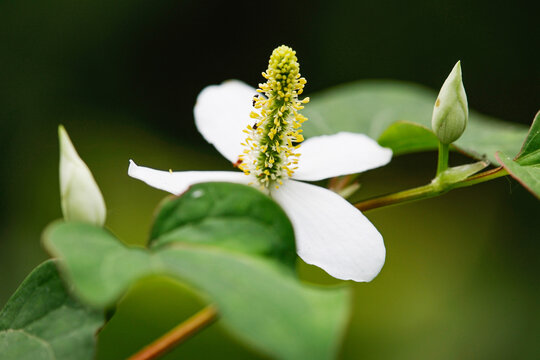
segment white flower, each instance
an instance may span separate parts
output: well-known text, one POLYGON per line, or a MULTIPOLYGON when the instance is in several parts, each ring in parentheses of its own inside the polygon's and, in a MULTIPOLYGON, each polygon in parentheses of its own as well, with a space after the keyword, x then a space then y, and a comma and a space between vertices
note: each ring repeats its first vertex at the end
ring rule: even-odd
POLYGON ((60 147, 60 164, 59 169, 61 201, 62 212, 65 220, 70 221, 79 221, 94 224, 100 226, 104 225, 106 217, 106 210, 104 201, 101 193, 89 169, 79 156, 63 126, 59 126, 58 131, 60 147))
MULTIPOLYGON (((330 190, 295 180, 315 181, 342 175, 358 173, 387 164, 392 156, 391 150, 379 146, 375 141, 364 135, 344 132, 328 136, 314 137, 302 142, 300 157, 295 151, 299 148, 293 144, 286 145, 288 139, 298 142, 303 141, 299 131, 293 129, 294 120, 305 119, 295 111, 302 108, 297 98, 305 82, 295 71, 289 78, 299 79, 296 89, 277 86, 285 92, 274 96, 263 83, 259 92, 240 81, 231 81, 205 88, 199 95, 194 110, 196 125, 203 137, 231 162, 238 165, 240 156, 244 172, 202 171, 168 172, 138 166, 131 160, 128 172, 130 176, 141 180, 154 187, 179 195, 194 183, 222 181, 256 185, 281 205, 293 224, 298 255, 307 263, 320 267, 334 277, 345 280, 370 281, 380 272, 385 260, 385 249, 382 236, 363 214, 343 198, 330 190), (271 132, 274 120, 278 133, 269 136, 282 139, 284 144, 275 146, 271 151, 259 138, 246 143, 246 136, 258 138, 271 132), (291 101, 290 108, 281 107, 279 112, 274 108, 272 114, 264 107, 270 103, 275 106, 275 97, 291 101), (291 158, 279 159, 285 151, 291 158), (270 119, 270 124, 260 119, 265 117, 270 119), (253 114, 254 106, 258 112, 253 114), (259 119, 254 126, 254 119, 259 119)), ((283 68, 276 68, 271 58, 269 69, 264 75, 269 81, 283 68)), ((293 49, 280 47, 282 58, 284 52, 295 59, 293 49)), ((282 75, 276 77, 288 85, 287 77, 282 75)))

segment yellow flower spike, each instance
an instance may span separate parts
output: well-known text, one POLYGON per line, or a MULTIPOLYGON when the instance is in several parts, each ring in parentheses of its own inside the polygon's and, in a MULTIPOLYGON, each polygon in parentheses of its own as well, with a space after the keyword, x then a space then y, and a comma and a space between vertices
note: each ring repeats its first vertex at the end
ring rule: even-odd
POLYGON ((264 95, 255 95, 252 106, 260 112, 251 112, 250 117, 258 120, 255 126, 248 125, 246 132, 252 143, 245 142, 247 150, 244 151, 246 158, 241 167, 245 173, 254 175, 261 186, 266 189, 270 186, 278 187, 283 184, 283 180, 291 176, 294 170, 290 166, 297 163, 299 154, 295 153, 303 139, 300 128, 301 124, 308 119, 297 112, 309 101, 309 97, 301 100, 297 97, 302 93, 306 80, 301 77, 295 51, 286 46, 280 46, 274 50, 269 60, 268 69, 261 74, 267 81, 260 84, 257 92, 264 95))

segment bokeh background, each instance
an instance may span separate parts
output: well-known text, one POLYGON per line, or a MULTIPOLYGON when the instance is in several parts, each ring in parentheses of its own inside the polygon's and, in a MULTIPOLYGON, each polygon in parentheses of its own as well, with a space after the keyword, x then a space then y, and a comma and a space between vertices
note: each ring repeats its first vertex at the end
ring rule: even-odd
MULTIPOLYGON (((164 194, 126 176, 129 157, 142 164, 165 169, 229 169, 229 164, 195 131, 192 110, 197 94, 204 86, 235 77, 256 86, 273 48, 285 43, 297 50, 303 75, 308 79, 307 95, 341 83, 368 78, 388 78, 412 81, 437 90, 456 61, 461 58, 470 108, 508 121, 529 124, 539 107, 540 69, 538 65, 538 23, 533 1, 430 1, 424 0, 402 1, 188 1, 4 0, 0 4, 0 307, 30 270, 47 257, 40 244, 40 232, 49 222, 62 216, 59 207, 57 124, 64 124, 102 189, 108 208, 107 225, 127 243, 145 243, 154 209, 164 194)), ((387 263, 378 278, 370 284, 354 284, 354 313, 339 357, 345 359, 531 359, 540 357, 539 284, 540 214, 538 202, 512 180, 501 179, 475 187, 454 191, 440 198, 367 213, 384 236, 388 252, 387 263)), ((116 316, 100 335, 98 359, 123 359, 201 307, 201 301, 191 290, 165 278, 150 278, 136 285, 124 299, 116 316)), ((436 156, 435 152, 396 157, 390 166, 363 174, 360 198, 427 183, 433 174, 436 156)), ((217 324, 171 353, 168 358, 197 359, 219 357, 240 359, 259 358, 254 352, 241 346, 217 324)), ((320 283, 337 282, 319 270, 301 263, 298 269, 305 280, 320 283)), ((467 160, 454 155, 453 163, 467 160)))

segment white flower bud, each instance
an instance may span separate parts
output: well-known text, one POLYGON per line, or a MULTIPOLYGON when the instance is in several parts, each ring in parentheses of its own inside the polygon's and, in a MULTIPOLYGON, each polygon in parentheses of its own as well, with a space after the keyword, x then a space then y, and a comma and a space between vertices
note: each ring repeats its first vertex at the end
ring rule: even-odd
POLYGON ((58 129, 58 133, 60 146, 60 182, 61 204, 64 219, 68 221, 79 221, 94 224, 102 227, 105 222, 106 210, 104 200, 100 191, 89 169, 79 156, 72 143, 64 127, 60 125, 58 129))
POLYGON ((440 91, 434 107, 432 118, 432 128, 442 144, 449 144, 457 140, 463 133, 466 127, 468 119, 468 107, 466 93, 462 81, 461 66, 459 61, 458 61, 445 81, 440 91))

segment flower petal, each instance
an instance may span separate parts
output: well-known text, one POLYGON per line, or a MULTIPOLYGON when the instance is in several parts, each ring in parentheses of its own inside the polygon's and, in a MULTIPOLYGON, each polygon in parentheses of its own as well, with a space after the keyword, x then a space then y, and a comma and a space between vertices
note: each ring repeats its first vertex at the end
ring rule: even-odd
POLYGON ((299 158, 298 168, 293 175, 294 179, 310 181, 320 180, 337 176, 358 173, 385 165, 391 160, 392 154, 391 149, 380 147, 376 141, 363 134, 343 132, 332 135, 320 136, 311 138, 304 141, 300 147, 299 152, 302 154, 299 158))
POLYGON ((250 178, 241 172, 213 171, 189 171, 173 172, 157 170, 136 165, 131 159, 127 175, 143 181, 152 187, 166 191, 174 194, 179 195, 186 191, 193 184, 204 182, 229 182, 247 184, 250 182, 250 178))
POLYGON ((257 94, 256 90, 244 83, 237 80, 231 80, 218 85, 209 86, 202 90, 197 99, 194 109, 195 122, 198 129, 205 139, 210 143, 226 158, 233 163, 237 161, 238 157, 244 150, 241 143, 245 141, 246 135, 243 131, 250 124, 256 121, 250 118, 250 112, 254 110, 252 101, 255 94, 257 94))
POLYGON ((370 281, 380 272, 385 260, 385 249, 382 236, 363 214, 340 196, 324 188, 292 180, 288 180, 278 189, 272 192, 272 196, 283 208, 291 220, 295 232, 298 255, 307 263, 318 266, 334 277, 345 280, 364 281, 370 281))

